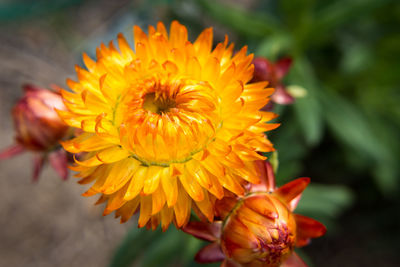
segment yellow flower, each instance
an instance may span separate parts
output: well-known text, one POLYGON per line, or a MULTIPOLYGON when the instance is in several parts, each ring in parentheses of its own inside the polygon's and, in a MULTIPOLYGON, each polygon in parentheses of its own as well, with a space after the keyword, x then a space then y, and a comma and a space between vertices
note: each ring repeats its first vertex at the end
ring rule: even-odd
POLYGON ((248 84, 253 74, 252 55, 246 55, 247 47, 243 48, 233 56, 233 44, 229 45, 227 37, 212 50, 213 33, 211 28, 204 30, 193 44, 187 40, 187 29, 174 20, 171 25, 169 36, 163 23, 158 23, 157 28, 150 26, 146 35, 137 25, 133 28, 135 52, 131 49, 122 34, 118 35, 118 51, 111 41, 108 47, 102 44, 97 50, 97 61, 93 61, 84 53, 83 58, 87 70, 76 67, 78 82, 67 80, 73 92, 61 91, 68 111, 59 111, 59 115, 71 126, 83 129, 83 133, 72 140, 63 143, 65 150, 74 153, 88 152, 83 161, 76 160, 76 165, 72 168, 78 172, 82 184, 96 181, 84 195, 102 194, 99 202, 108 201, 104 214, 116 211, 116 216, 123 222, 129 219, 135 211, 140 209, 139 226, 155 228, 161 223, 164 230, 173 220, 178 228, 187 223, 192 208, 200 215, 212 222, 214 213, 213 201, 223 198, 224 188, 239 196, 245 192, 241 184, 246 180, 254 183, 259 181, 252 161, 265 158, 256 152, 266 152, 274 149, 263 133, 279 125, 265 123, 276 116, 272 113, 259 111, 268 101, 273 89, 265 89, 267 82, 248 84))

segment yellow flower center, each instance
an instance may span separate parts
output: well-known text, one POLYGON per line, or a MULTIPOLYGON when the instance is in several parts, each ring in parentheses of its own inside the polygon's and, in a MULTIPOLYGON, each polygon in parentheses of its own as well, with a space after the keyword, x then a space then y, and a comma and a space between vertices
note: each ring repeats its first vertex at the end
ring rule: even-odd
POLYGON ((221 121, 217 108, 218 100, 213 88, 206 82, 193 80, 182 77, 175 77, 170 73, 156 72, 150 77, 138 77, 129 89, 120 106, 124 114, 122 120, 127 129, 122 135, 126 137, 125 147, 132 152, 132 156, 146 165, 167 166, 172 163, 182 163, 190 160, 193 155, 203 150, 214 139, 216 130, 221 121))
POLYGON ((160 115, 163 113, 166 113, 170 111, 170 109, 175 107, 176 105, 175 101, 173 99, 161 97, 162 96, 158 96, 154 93, 147 93, 144 98, 143 107, 144 109, 160 115))

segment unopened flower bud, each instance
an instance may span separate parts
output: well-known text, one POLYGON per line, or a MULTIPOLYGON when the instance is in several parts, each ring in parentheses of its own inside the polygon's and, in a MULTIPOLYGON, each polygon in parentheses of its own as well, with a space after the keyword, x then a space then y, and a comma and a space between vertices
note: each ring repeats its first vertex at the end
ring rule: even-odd
POLYGON ((310 239, 322 236, 326 231, 325 226, 313 219, 293 213, 303 192, 310 180, 309 178, 299 178, 276 189, 273 170, 269 162, 257 161, 256 166, 259 171, 261 183, 257 184, 247 184, 246 189, 246 195, 239 197, 232 195, 228 195, 215 203, 216 216, 220 221, 216 220, 212 223, 200 222, 190 222, 183 230, 187 233, 204 240, 212 242, 198 252, 195 258, 198 262, 205 263, 223 261, 221 267, 306 267, 304 263, 293 250, 295 246, 300 247, 308 244, 310 239))
POLYGON ((38 88, 27 84, 24 88, 25 92, 24 96, 17 102, 12 111, 12 115, 14 122, 17 142, 27 149, 38 151, 44 151, 51 150, 64 136, 69 128, 59 117, 54 108, 64 110, 65 108, 60 94, 50 91, 50 90, 38 88))
MULTIPOLYGON (((271 97, 272 102, 283 105, 290 104, 294 102, 294 97, 286 90, 285 86, 282 82, 282 80, 289 70, 292 63, 292 58, 283 58, 274 63, 265 58, 261 57, 258 57, 253 60, 254 68, 254 72, 252 82, 269 81, 269 86, 275 88, 275 92, 271 97)), ((267 110, 272 109, 271 103, 262 109, 267 110)))
POLYGON ((24 96, 16 103, 12 110, 12 116, 14 123, 16 143, 10 147, 0 152, 0 160, 12 157, 25 151, 30 151, 34 152, 34 164, 33 179, 37 180, 41 170, 47 158, 52 166, 63 179, 66 179, 68 175, 67 164, 67 155, 65 151, 61 149, 59 142, 66 136, 70 129, 59 117, 55 109, 62 110, 66 109, 60 94, 56 92, 30 85, 24 85, 24 96))
POLYGON ((254 64, 254 72, 252 81, 255 82, 264 81, 268 81, 271 87, 275 87, 277 82, 278 82, 278 78, 276 74, 276 69, 275 64, 274 64, 265 58, 261 57, 258 57, 254 59, 252 63, 254 64))
POLYGON ((264 266, 277 266, 289 256, 293 250, 296 239, 296 223, 293 215, 285 204, 277 197, 269 193, 260 192, 248 196, 240 200, 233 211, 225 222, 222 232, 221 241, 221 246, 223 251, 228 257, 242 264, 246 264, 255 261, 259 261, 265 264, 264 266))

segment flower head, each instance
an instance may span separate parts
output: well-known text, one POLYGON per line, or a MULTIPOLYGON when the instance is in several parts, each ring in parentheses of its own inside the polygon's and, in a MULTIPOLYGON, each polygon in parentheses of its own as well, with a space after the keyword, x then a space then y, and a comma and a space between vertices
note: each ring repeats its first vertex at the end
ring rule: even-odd
POLYGON ((228 196, 216 202, 216 214, 221 220, 213 223, 191 222, 185 227, 184 231, 199 238, 213 242, 204 248, 196 255, 196 259, 201 262, 224 261, 225 266, 257 266, 264 267, 287 266, 302 266, 301 261, 293 252, 294 246, 304 246, 313 238, 321 236, 327 231, 322 224, 310 218, 293 213, 303 191, 309 183, 309 178, 300 178, 276 189, 272 168, 268 162, 257 161, 257 165, 261 173, 262 184, 248 184, 247 193, 244 197, 228 196))
POLYGON ((105 215, 116 210, 116 216, 121 216, 122 222, 130 218, 135 211, 140 209, 139 226, 157 227, 160 221, 164 230, 173 220, 179 228, 189 220, 191 208, 213 221, 213 202, 223 197, 224 188, 237 195, 244 194, 243 181, 258 182, 252 161, 265 158, 256 152, 274 150, 263 132, 276 128, 279 124, 266 124, 276 114, 259 111, 267 102, 274 89, 266 89, 267 82, 248 84, 253 75, 252 55, 246 55, 246 46, 233 56, 233 44, 229 45, 227 38, 212 49, 213 32, 211 28, 204 30, 193 44, 188 39, 187 29, 174 20, 168 34, 163 23, 158 23, 157 28, 150 26, 146 35, 138 26, 134 27, 134 52, 129 46, 122 34, 118 35, 119 51, 111 41, 108 47, 102 44, 97 50, 97 62, 84 55, 83 57, 87 70, 77 67, 78 81, 67 81, 73 92, 61 91, 69 111, 60 111, 59 115, 70 125, 82 129, 84 133, 63 144, 64 148, 73 153, 88 152, 85 161, 77 161, 73 169, 79 172, 78 176, 83 178, 80 183, 95 182, 85 195, 102 194, 100 202, 108 200, 105 215))
POLYGON ((67 178, 66 157, 65 151, 59 150, 59 142, 67 134, 69 127, 59 117, 54 109, 56 108, 60 110, 66 109, 59 93, 31 85, 24 85, 25 94, 15 105, 12 110, 12 114, 16 136, 16 144, 0 153, 0 159, 5 159, 20 153, 26 150, 35 152, 34 169, 34 180, 36 180, 44 163, 49 153, 50 162, 62 178, 67 178))
MULTIPOLYGON (((272 87, 276 89, 274 93, 271 97, 272 102, 269 104, 275 103, 285 105, 290 104, 294 102, 294 97, 287 91, 285 86, 282 82, 282 80, 289 70, 292 63, 292 58, 283 58, 274 63, 265 58, 261 57, 256 57, 253 61, 255 68, 254 73, 253 82, 268 81, 272 87)), ((263 109, 270 109, 267 105, 267 107, 263 109)))

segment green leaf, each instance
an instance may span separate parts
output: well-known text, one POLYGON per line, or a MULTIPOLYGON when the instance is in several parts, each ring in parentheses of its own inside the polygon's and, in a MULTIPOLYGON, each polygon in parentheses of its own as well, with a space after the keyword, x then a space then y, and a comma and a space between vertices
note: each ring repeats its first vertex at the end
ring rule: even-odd
POLYGON ((287 51, 291 50, 293 43, 291 36, 282 32, 281 32, 277 34, 270 35, 261 41, 256 50, 255 54, 258 56, 266 57, 270 60, 274 61, 278 59, 278 57, 282 54, 286 54, 285 50, 286 51, 287 51))
POLYGON ((160 233, 160 235, 157 239, 152 242, 151 246, 147 250, 146 248, 145 254, 141 262, 140 266, 145 267, 151 267, 166 266, 170 263, 177 260, 174 256, 179 254, 183 247, 182 245, 184 240, 183 232, 179 232, 175 228, 171 228, 164 233, 160 233))
POLYGON ((294 176, 301 172, 303 167, 301 163, 301 159, 306 155, 307 151, 306 147, 304 142, 299 142, 298 137, 298 128, 293 118, 284 116, 281 120, 286 122, 275 130, 271 137, 271 140, 279 153, 279 167, 276 176, 277 184, 281 185, 293 179, 294 176))
POLYGON ((304 192, 298 206, 295 211, 296 213, 308 215, 313 217, 322 218, 326 217, 332 219, 338 216, 351 206, 354 201, 354 194, 347 187, 340 185, 322 185, 311 183, 304 192))
POLYGON ((188 266, 193 262, 194 256, 205 243, 171 226, 164 234, 160 229, 154 231, 133 227, 129 231, 124 239, 117 249, 111 260, 110 267, 119 267, 138 266, 147 267, 170 266, 188 266))
POLYGON ((387 158, 388 153, 384 146, 383 147, 379 141, 373 133, 366 117, 357 107, 336 93, 326 91, 322 96, 322 101, 324 108, 324 113, 329 127, 340 141, 346 145, 354 149, 358 152, 366 155, 373 159, 378 160, 381 158, 387 158))
POLYGON ((356 0, 348 1, 342 0, 338 0, 316 12, 315 17, 315 22, 313 26, 312 32, 313 36, 319 36, 323 34, 331 34, 331 31, 345 23, 352 22, 359 17, 364 16, 362 17, 368 16, 368 14, 383 5, 394 1, 390 0, 356 0))
POLYGON ((317 90, 322 90, 317 88, 317 82, 311 66, 304 58, 296 58, 289 77, 291 81, 302 86, 307 89, 307 95, 302 98, 298 98, 293 105, 295 116, 298 122, 306 143, 311 146, 315 145, 320 142, 323 132, 323 123, 321 110, 322 109, 317 90))
POLYGON ((272 17, 265 14, 257 14, 253 12, 248 12, 243 9, 238 8, 231 5, 226 5, 221 3, 217 1, 203 0, 198 0, 199 5, 205 10, 207 14, 211 16, 215 19, 224 24, 228 26, 239 33, 247 36, 258 37, 262 37, 268 34, 281 31, 277 21, 272 17))
POLYGON ((195 254, 203 247, 209 243, 198 239, 193 237, 193 236, 185 234, 184 236, 185 238, 181 245, 182 245, 181 256, 180 256, 185 266, 200 266, 197 264, 195 264, 194 259, 195 254))
POLYGON ((119 246, 116 251, 110 263, 109 267, 127 267, 132 265, 141 255, 152 242, 156 242, 156 237, 161 234, 161 230, 152 231, 148 231, 142 228, 132 227, 127 234, 123 241, 119 246))
POLYGON ((278 151, 273 151, 275 152, 272 152, 269 158, 269 161, 272 167, 274 173, 276 174, 279 168, 279 164, 278 151))
POLYGON ((392 197, 397 197, 398 187, 399 182, 398 180, 399 174, 397 161, 392 159, 393 160, 383 160, 379 161, 377 165, 373 169, 373 175, 375 179, 376 184, 377 184, 381 191, 392 197))
POLYGON ((49 14, 60 11, 58 10, 83 2, 80 0, 54 0, 50 1, 46 0, 37 0, 33 1, 5 1, 0 3, 0 21, 3 21, 19 19, 25 19, 31 17, 49 14))
MULTIPOLYGON (((382 145, 387 149, 388 153, 386 157, 380 157, 376 165, 372 169, 372 173, 376 183, 382 192, 387 196, 395 198, 399 191, 399 180, 400 168, 398 162, 398 156, 400 152, 400 144, 398 140, 398 127, 393 123, 400 118, 395 116, 390 116, 390 120, 377 113, 371 113, 368 117, 375 134, 382 145)), ((386 111, 384 115, 388 116, 386 111)))

